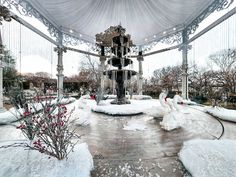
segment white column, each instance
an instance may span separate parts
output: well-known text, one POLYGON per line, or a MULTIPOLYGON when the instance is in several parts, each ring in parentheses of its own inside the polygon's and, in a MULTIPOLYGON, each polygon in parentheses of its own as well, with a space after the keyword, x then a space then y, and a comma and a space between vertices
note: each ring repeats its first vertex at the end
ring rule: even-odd
POLYGON ((1 33, 1 28, 0 30, 0 112, 4 111, 5 110, 3 106, 3 66, 2 64, 4 55, 3 52, 3 47, 1 33))
POLYGON ((191 48, 191 46, 186 44, 184 44, 179 48, 180 52, 182 49, 182 96, 184 99, 188 99, 188 60, 187 58, 188 50, 192 49, 191 48))
POLYGON ((188 56, 188 50, 192 49, 191 48, 190 44, 189 46, 188 43, 188 35, 186 30, 183 30, 182 33, 182 44, 180 48, 179 47, 179 51, 182 51, 182 96, 184 99, 188 99, 188 59, 187 54, 188 56))
POLYGON ((143 76, 142 78, 143 72, 142 65, 142 61, 144 61, 143 57, 142 52, 139 52, 139 54, 137 58, 137 59, 139 63, 139 67, 138 80, 138 94, 141 95, 142 95, 142 91, 143 81, 143 76))
POLYGON ((0 54, 0 112, 4 110, 3 103, 3 68, 2 64, 3 56, 4 55, 0 54))
POLYGON ((100 66, 100 71, 101 85, 101 92, 104 93, 104 88, 105 76, 104 78, 105 65, 106 57, 105 56, 101 56, 100 59, 100 63, 101 61, 100 66))
POLYGON ((63 96, 63 81, 64 77, 63 72, 63 52, 66 52, 66 49, 63 47, 59 46, 55 48, 54 47, 54 51, 56 51, 58 55, 58 59, 57 70, 58 74, 57 72, 57 94, 58 98, 62 98, 63 96))
MULTIPOLYGON (((0 112, 5 111, 4 107, 3 106, 3 65, 2 65, 4 54, 2 38, 1 33, 1 28, 0 31, 0 112)), ((4 20, 8 22, 12 21, 11 20, 11 14, 7 7, 1 6, 0 7, 0 12, 1 10, 0 16, 1 20, 0 21, 0 26, 2 25, 1 21, 4 20)))

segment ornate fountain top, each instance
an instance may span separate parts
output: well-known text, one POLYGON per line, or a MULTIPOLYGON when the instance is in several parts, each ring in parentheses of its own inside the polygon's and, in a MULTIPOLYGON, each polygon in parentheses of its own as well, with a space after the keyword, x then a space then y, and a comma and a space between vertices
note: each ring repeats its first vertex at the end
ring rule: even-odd
POLYGON ((134 46, 134 43, 133 45, 131 38, 130 40, 131 36, 129 34, 125 34, 126 30, 125 28, 124 28, 120 25, 116 26, 110 26, 110 28, 109 28, 103 32, 102 32, 98 34, 96 34, 96 42, 100 45, 107 47, 111 47, 116 45, 117 44, 113 44, 113 38, 119 36, 123 36, 127 38, 128 40, 129 46, 134 46))

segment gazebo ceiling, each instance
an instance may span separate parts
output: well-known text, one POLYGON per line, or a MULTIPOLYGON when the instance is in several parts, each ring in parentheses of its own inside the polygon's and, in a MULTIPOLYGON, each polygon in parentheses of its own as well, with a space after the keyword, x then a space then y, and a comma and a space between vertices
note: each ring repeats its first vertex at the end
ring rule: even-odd
POLYGON ((165 35, 181 30, 203 12, 208 6, 214 2, 214 0, 31 0, 30 3, 36 9, 48 20, 57 27, 62 29, 66 33, 70 34, 88 41, 93 42, 96 34, 102 32, 111 26, 115 26, 121 23, 124 28, 126 28, 126 32, 130 34, 132 39, 135 44, 140 45, 146 43, 154 38, 159 38, 165 35))

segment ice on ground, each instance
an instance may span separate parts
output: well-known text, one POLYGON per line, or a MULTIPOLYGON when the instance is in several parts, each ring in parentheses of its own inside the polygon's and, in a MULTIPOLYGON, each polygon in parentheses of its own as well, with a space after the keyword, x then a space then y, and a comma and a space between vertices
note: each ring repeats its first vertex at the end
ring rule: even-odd
MULTIPOLYGON (((31 150, 25 150, 25 148, 1 148, 0 151, 1 156, 0 157, 1 164, 0 169, 0 176, 15 177, 22 177, 26 176, 31 177, 74 177, 90 177, 90 172, 93 168, 93 159, 91 154, 88 149, 88 145, 85 143, 76 145, 73 152, 68 155, 68 159, 60 160, 60 161, 55 158, 48 156, 37 151, 31 150)), ((6 145, 6 141, 5 143, 0 143, 0 146, 6 145)))
POLYGON ((160 122, 161 128, 165 129, 165 130, 169 131, 179 128, 184 125, 185 121, 184 114, 178 111, 172 110, 171 112, 165 115, 164 116, 162 121, 160 122))
POLYGON ((236 155, 235 157, 236 151, 236 140, 191 140, 186 142, 185 142, 179 154, 179 157, 186 169, 190 172, 193 177, 236 177, 236 155))
POLYGON ((219 107, 208 107, 207 109, 206 107, 206 112, 207 112, 223 120, 231 121, 236 122, 236 110, 231 110, 219 107))
POLYGON ((123 129, 125 130, 138 131, 142 131, 147 129, 147 127, 145 125, 136 123, 132 123, 132 124, 125 125, 123 129))

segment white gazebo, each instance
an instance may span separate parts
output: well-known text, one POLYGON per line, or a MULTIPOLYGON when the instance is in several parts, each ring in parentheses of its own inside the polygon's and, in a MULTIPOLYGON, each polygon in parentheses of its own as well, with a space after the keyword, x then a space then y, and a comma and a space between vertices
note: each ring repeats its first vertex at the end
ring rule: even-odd
POLYGON ((213 12, 228 8, 232 4, 233 0, 172 0, 165 1, 157 0, 121 0, 117 1, 105 0, 49 0, 33 0, 29 1, 25 0, 1 0, 1 10, 0 17, 2 21, 4 19, 9 21, 9 19, 4 18, 7 12, 5 7, 11 11, 11 17, 22 24, 57 46, 55 50, 58 54, 57 74, 58 80, 58 95, 60 98, 63 94, 63 54, 66 50, 70 50, 95 56, 100 57, 101 65, 101 70, 104 70, 104 62, 108 56, 102 56, 98 53, 79 50, 75 48, 71 47, 83 43, 93 47, 95 46, 95 35, 105 30, 111 26, 121 24, 132 37, 133 42, 136 46, 133 49, 134 57, 139 61, 138 81, 138 86, 139 94, 142 94, 142 62, 146 56, 174 49, 179 49, 182 53, 182 95, 186 100, 188 97, 188 61, 187 54, 191 47, 189 43, 196 39, 232 15, 236 12, 235 8, 206 28, 200 33, 193 35, 201 22, 213 12), (25 16, 35 17, 47 27, 50 36, 48 36, 18 16, 13 13, 17 12, 25 16), (158 51, 150 52, 149 51, 155 43, 159 41, 170 44, 175 44, 170 47, 158 51))

